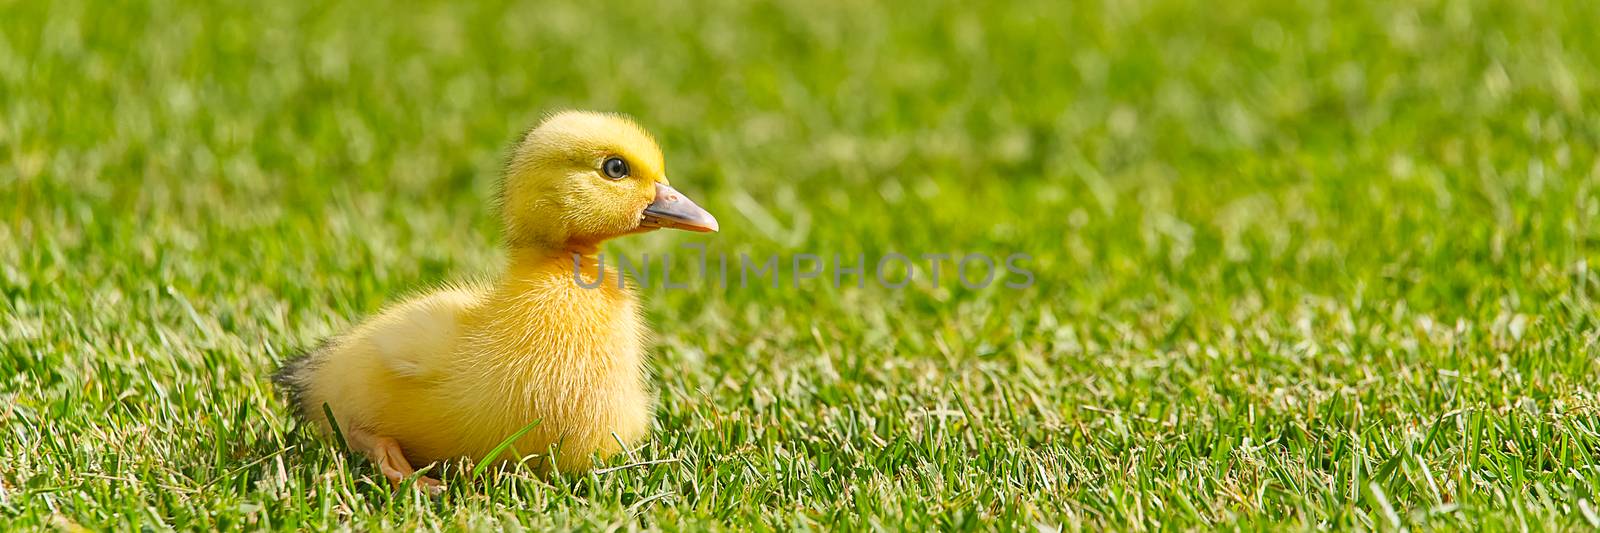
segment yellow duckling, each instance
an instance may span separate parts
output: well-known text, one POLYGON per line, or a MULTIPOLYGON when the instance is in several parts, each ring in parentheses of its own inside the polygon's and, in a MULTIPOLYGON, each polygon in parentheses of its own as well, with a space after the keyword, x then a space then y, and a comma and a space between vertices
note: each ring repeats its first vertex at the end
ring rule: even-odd
MULTIPOLYGON (((525 135, 511 155, 501 186, 502 219, 510 263, 503 277, 492 285, 444 289, 400 303, 282 367, 273 379, 291 394, 301 414, 328 432, 325 404, 348 444, 370 457, 388 479, 396 483, 415 473, 413 467, 456 458, 482 459, 511 436, 537 422, 511 446, 519 454, 547 454, 536 468, 579 472, 591 466, 591 456, 608 457, 646 436, 653 417, 653 396, 647 381, 643 348, 648 332, 632 292, 619 286, 614 267, 597 288, 596 251, 606 239, 665 227, 710 232, 719 229, 715 218, 668 185, 662 154, 651 136, 633 122, 614 114, 563 112, 551 116, 525 135), (575 276, 581 263, 583 284, 575 276)), ((440 481, 422 476, 419 483, 440 488, 440 481)), ((510 452, 494 460, 519 459, 510 452)))

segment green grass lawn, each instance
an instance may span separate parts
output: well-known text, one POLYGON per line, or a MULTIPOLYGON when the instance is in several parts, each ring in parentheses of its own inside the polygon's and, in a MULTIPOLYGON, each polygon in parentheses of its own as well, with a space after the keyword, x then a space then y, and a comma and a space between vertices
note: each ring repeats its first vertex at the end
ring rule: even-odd
POLYGON ((1599 2, 1114 1, 1062 3, 668 2, 652 7, 613 2, 393 6, 385 2, 103 2, 0 1, 0 526, 185 529, 381 527, 968 529, 1474 526, 1600 528, 1600 81, 1599 2), (640 291, 657 342, 651 351, 660 401, 655 430, 638 451, 591 474, 541 479, 520 470, 457 476, 441 499, 390 490, 372 466, 297 424, 266 378, 277 362, 406 295, 454 280, 492 277, 502 265, 492 198, 506 146, 544 113, 568 107, 632 114, 662 141, 673 182, 722 219, 718 235, 659 232, 611 242, 610 252, 662 254, 700 243, 721 254, 1029 253, 1036 283, 1026 290, 916 281, 904 289, 806 284, 640 291))

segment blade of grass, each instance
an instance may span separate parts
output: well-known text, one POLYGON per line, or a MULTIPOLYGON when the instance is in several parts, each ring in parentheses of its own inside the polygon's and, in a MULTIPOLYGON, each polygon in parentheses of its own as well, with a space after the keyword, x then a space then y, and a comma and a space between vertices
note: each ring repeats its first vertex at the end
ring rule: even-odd
POLYGON ((542 419, 536 419, 505 439, 477 463, 472 470, 470 477, 477 479, 485 470, 490 463, 502 453, 512 446, 512 444, 523 436, 542 421, 542 419))
POLYGON ((344 437, 330 406, 324 401, 322 408, 332 433, 339 445, 341 450, 348 452, 349 448, 348 444, 344 437))

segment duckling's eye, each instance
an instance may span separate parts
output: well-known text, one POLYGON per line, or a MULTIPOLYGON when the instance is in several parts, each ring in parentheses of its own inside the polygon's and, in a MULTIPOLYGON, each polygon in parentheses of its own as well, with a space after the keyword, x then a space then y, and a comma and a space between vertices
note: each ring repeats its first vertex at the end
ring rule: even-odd
POLYGON ((606 176, 614 180, 618 180, 627 177, 629 173, 629 166, 626 161, 619 157, 610 157, 605 160, 602 165, 602 169, 606 176))

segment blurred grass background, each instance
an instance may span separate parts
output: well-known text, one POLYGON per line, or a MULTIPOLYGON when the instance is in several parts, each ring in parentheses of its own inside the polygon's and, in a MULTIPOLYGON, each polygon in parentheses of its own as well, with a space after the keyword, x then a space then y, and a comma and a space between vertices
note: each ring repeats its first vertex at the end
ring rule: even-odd
POLYGON ((1596 272, 1600 228, 1595 1, 1225 2, 1170 0, 1086 2, 556 2, 546 3, 0 1, 0 523, 104 528, 635 528, 1178 528, 1235 524, 1380 528, 1402 525, 1599 528, 1596 272), (659 338, 653 355, 662 402, 657 431, 636 458, 657 463, 547 481, 512 472, 456 484, 442 500, 389 491, 368 465, 297 428, 264 378, 277 360, 376 311, 388 300, 447 281, 491 277, 500 266, 491 198, 504 148, 545 112, 568 107, 632 114, 662 141, 673 182, 719 216, 725 230, 712 237, 659 233, 613 242, 611 251, 662 253, 699 241, 724 254, 1030 253, 1037 283, 1025 291, 918 282, 907 288, 711 288, 643 294, 659 338))

